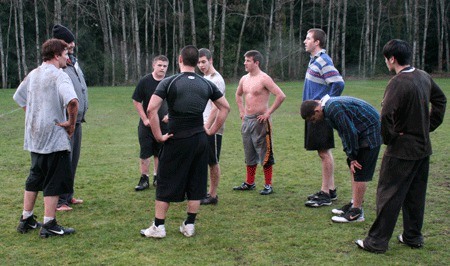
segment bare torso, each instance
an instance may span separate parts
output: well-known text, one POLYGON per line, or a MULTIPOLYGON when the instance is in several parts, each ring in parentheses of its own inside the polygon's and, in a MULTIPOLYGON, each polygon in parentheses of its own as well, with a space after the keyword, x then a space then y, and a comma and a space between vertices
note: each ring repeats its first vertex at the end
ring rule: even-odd
POLYGON ((243 76, 241 81, 242 89, 243 94, 245 103, 244 106, 245 111, 245 115, 263 114, 267 111, 269 102, 270 92, 265 86, 265 79, 270 77, 266 73, 261 72, 253 76, 249 74, 243 76))

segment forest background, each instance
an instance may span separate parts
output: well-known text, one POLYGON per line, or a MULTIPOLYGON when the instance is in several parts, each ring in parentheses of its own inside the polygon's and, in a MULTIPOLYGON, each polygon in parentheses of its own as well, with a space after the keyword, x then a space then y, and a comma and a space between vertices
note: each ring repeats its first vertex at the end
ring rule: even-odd
POLYGON ((57 23, 67 26, 75 35, 77 56, 89 86, 133 85, 145 74, 151 72, 151 59, 158 54, 165 54, 170 60, 169 74, 177 72, 176 58, 180 48, 188 44, 209 48, 213 52, 215 65, 226 79, 234 81, 243 74, 243 55, 247 50, 256 49, 262 52, 265 58, 263 69, 276 80, 303 80, 309 58, 302 43, 309 28, 322 28, 327 34, 326 49, 344 78, 372 78, 387 72, 380 49, 390 39, 399 38, 410 42, 413 47, 413 65, 431 73, 445 76, 449 75, 449 15, 450 1, 446 0, 243 0, 150 0, 146 1, 132 0, 0 0, 0 44, 1 88, 15 88, 30 71, 41 63, 40 53, 41 45, 46 39, 51 38, 53 25, 57 23))

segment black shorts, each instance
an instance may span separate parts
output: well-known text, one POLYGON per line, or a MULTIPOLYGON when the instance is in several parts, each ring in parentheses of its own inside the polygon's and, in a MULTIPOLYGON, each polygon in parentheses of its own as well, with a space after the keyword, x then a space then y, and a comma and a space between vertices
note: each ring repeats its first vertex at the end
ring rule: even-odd
POLYGON ((145 159, 149 158, 153 156, 157 157, 162 146, 162 143, 157 142, 152 133, 150 127, 145 126, 143 123, 139 123, 138 130, 138 135, 140 147, 140 157, 141 159, 145 159))
POLYGON ((334 138, 333 128, 324 120, 322 121, 318 121, 314 123, 313 122, 305 121, 305 129, 304 146, 306 150, 326 150, 331 149, 335 147, 334 138))
POLYGON ((214 165, 219 163, 220 154, 221 150, 222 142, 222 135, 218 134, 214 134, 216 135, 208 136, 209 148, 209 154, 208 165, 214 165))
POLYGON ((206 196, 208 169, 208 150, 209 148, 207 136, 204 131, 187 138, 175 139, 169 139, 165 142, 160 154, 157 178, 156 200, 167 202, 180 202, 186 199, 191 200, 201 200, 206 196))
MULTIPOLYGON (((376 165, 378 159, 378 155, 380 150, 380 146, 379 146, 372 149, 368 148, 361 148, 358 152, 357 159, 358 163, 362 166, 361 170, 357 169, 353 176, 354 176, 354 181, 357 182, 364 182, 371 181, 373 177, 376 165)), ((350 161, 347 157, 347 163, 350 168, 350 161)))
POLYGON ((68 193, 73 193, 73 178, 69 151, 60 151, 55 153, 45 154, 31 153, 31 165, 30 172, 25 184, 25 190, 34 192, 43 191, 43 196, 56 196, 68 193))

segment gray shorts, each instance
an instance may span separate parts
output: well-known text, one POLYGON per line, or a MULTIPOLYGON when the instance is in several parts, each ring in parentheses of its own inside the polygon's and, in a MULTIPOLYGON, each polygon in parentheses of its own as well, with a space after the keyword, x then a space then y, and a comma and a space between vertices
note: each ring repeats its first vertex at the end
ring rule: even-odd
POLYGON ((257 119, 257 115, 252 115, 250 116, 245 116, 242 124, 241 131, 245 156, 245 163, 248 165, 254 165, 261 164, 264 166, 269 166, 275 163, 273 155, 272 143, 271 138, 271 125, 269 121, 264 123, 260 123, 257 119))

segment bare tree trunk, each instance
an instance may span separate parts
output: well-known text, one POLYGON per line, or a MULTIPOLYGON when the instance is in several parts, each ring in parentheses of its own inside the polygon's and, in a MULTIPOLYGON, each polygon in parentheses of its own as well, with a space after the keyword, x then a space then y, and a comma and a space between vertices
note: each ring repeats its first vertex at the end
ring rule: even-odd
POLYGON ((330 0, 329 2, 328 15, 328 19, 327 35, 326 47, 325 49, 330 53, 329 49, 330 45, 330 38, 332 15, 333 14, 332 9, 333 0, 330 0))
MULTIPOLYGON (((339 40, 341 32, 341 20, 340 16, 341 16, 340 12, 341 10, 342 0, 338 0, 337 2, 336 9, 336 15, 334 31, 335 31, 334 35, 333 48, 333 55, 334 55, 333 59, 335 63, 336 66, 340 64, 341 59, 340 61, 339 44, 340 44, 339 40)), ((345 48, 346 47, 342 48, 345 49, 345 48)))
POLYGON ((346 47, 346 33, 347 27, 346 29, 347 21, 347 12, 348 0, 343 0, 343 17, 342 28, 341 41, 342 45, 341 54, 341 74, 345 79, 346 73, 346 51, 345 53, 346 47))
POLYGON ((26 62, 25 40, 24 33, 24 29, 23 10, 23 4, 22 0, 18 0, 17 5, 18 3, 18 9, 19 25, 20 33, 19 31, 20 36, 20 40, 21 46, 20 44, 21 50, 21 61, 24 73, 24 77, 25 76, 28 74, 28 70, 26 62))
POLYGON ((6 88, 7 86, 6 67, 5 56, 5 52, 3 46, 3 36, 1 22, 0 20, 0 56, 1 68, 2 84, 2 88, 6 88))
POLYGON ((245 29, 246 21, 248 16, 248 12, 249 4, 250 0, 247 0, 246 2, 244 16, 240 33, 238 41, 238 44, 236 54, 236 58, 234 70, 234 78, 237 79, 237 71, 240 58, 240 53, 242 41, 243 34, 245 29))
POLYGON ((218 0, 214 0, 214 13, 212 21, 213 21, 212 41, 209 49, 213 55, 215 51, 215 45, 216 31, 218 15, 218 0))
POLYGON ((364 64, 363 61, 363 57, 364 39, 364 29, 366 20, 366 16, 365 15, 361 25, 360 40, 359 50, 358 61, 358 72, 359 76, 361 76, 365 77, 365 74, 363 73, 362 66, 364 64))
POLYGON ((107 16, 106 12, 105 5, 106 4, 104 0, 98 0, 96 1, 97 5, 97 8, 99 20, 100 25, 102 30, 103 42, 104 51, 103 58, 104 63, 103 74, 103 84, 108 84, 108 80, 109 60, 110 49, 109 45, 108 30, 107 16))
POLYGON ((221 31, 220 52, 219 65, 220 73, 223 73, 224 71, 224 56, 225 50, 224 46, 225 42, 225 29, 227 2, 227 0, 223 0, 222 3, 222 12, 221 27, 221 31))
POLYGON ((178 0, 178 15, 179 33, 179 44, 180 48, 185 46, 185 42, 184 25, 184 16, 185 18, 184 9, 184 1, 182 0, 178 0))
POLYGON ((413 27, 413 39, 412 46, 413 51, 412 58, 412 64, 415 65, 420 65, 418 64, 419 56, 419 44, 418 46, 419 38, 419 27, 418 10, 419 0, 414 0, 413 13, 414 22, 413 27))
POLYGON ((21 58, 20 49, 19 39, 18 32, 19 34, 18 15, 17 0, 15 0, 14 7, 14 20, 15 32, 16 50, 17 58, 18 76, 19 80, 22 80, 21 58))
MULTIPOLYGON (((289 29, 289 53, 293 53, 296 49, 295 50, 294 31, 294 0, 290 0, 289 3, 290 14, 289 18, 290 22, 289 29)), ((295 76, 294 74, 294 70, 296 66, 292 56, 288 56, 288 78, 291 79, 295 76)))
POLYGON ((124 79, 125 83, 127 83, 129 78, 128 75, 129 70, 128 69, 128 52, 127 45, 126 26, 125 10, 124 1, 126 0, 122 0, 120 3, 121 18, 122 30, 122 40, 121 44, 122 54, 122 58, 124 65, 124 79))
MULTIPOLYGON (((168 49, 169 45, 168 34, 168 17, 167 6, 167 2, 165 2, 164 5, 164 24, 165 28, 164 32, 165 38, 165 50, 164 55, 168 56, 168 49)), ((161 25, 159 24, 158 23, 160 29, 161 27, 161 25)))
POLYGON ((173 45, 172 54, 172 73, 175 73, 176 71, 177 62, 178 48, 178 43, 176 29, 175 24, 176 26, 177 22, 178 15, 176 7, 177 7, 177 0, 173 0, 173 24, 174 26, 172 28, 172 43, 173 41, 172 47, 173 45))
POLYGON ((441 12, 440 12, 443 7, 443 4, 440 8, 441 0, 436 0, 436 4, 437 24, 437 29, 438 49, 438 72, 442 72, 443 68, 443 37, 444 33, 442 31, 443 26, 442 25, 445 21, 443 17, 440 16, 441 12))
POLYGON ((62 19, 61 18, 62 14, 61 7, 61 0, 55 0, 54 3, 54 24, 61 24, 62 19))
MULTIPOLYGON (((282 17, 283 4, 282 0, 276 0, 276 6, 275 10, 276 18, 275 27, 277 31, 278 35, 278 58, 284 58, 283 53, 283 42, 282 35, 283 31, 282 27, 283 27, 282 23, 281 19, 282 21, 281 15, 282 17)), ((281 79, 284 80, 285 78, 284 67, 284 63, 283 65, 284 60, 279 60, 279 62, 281 73, 281 79)))
POLYGON ((208 27, 209 45, 209 49, 210 51, 213 46, 213 26, 212 9, 212 0, 207 0, 207 9, 208 27))
MULTIPOLYGON (((448 1, 440 0, 440 4, 441 8, 440 9, 440 13, 442 29, 441 40, 442 44, 439 45, 442 46, 442 50, 443 50, 445 46, 445 52, 446 58, 445 63, 447 70, 447 72, 450 72, 450 62, 449 55, 450 57, 449 46, 448 22, 449 23, 447 20, 448 18, 446 15, 446 9, 448 12, 448 7, 444 6, 446 2, 448 5, 448 1)), ((440 70, 444 71, 443 67, 441 66, 440 70)), ((442 61, 441 65, 443 63, 443 59, 442 61)), ((442 53, 443 54, 444 50, 442 53)))
POLYGON ((372 75, 376 74, 375 73, 376 66, 377 64, 378 54, 378 50, 380 49, 376 48, 379 47, 380 27, 381 20, 382 6, 382 2, 383 1, 379 0, 378 11, 377 25, 376 28, 375 39, 374 48, 375 46, 374 53, 373 68, 372 75))
MULTIPOLYGON (((301 0, 300 5, 300 11, 299 18, 300 16, 299 23, 299 45, 300 49, 299 50, 300 52, 298 58, 298 62, 299 69, 302 65, 303 67, 304 55, 303 57, 304 46, 303 42, 304 38, 303 33, 303 14, 304 0, 301 0)), ((296 74, 300 74, 300 72, 299 72, 296 74)))
POLYGON ((264 70, 267 74, 268 73, 268 69, 270 62, 270 57, 271 46, 272 34, 273 23, 274 5, 274 0, 271 1, 271 6, 269 20, 268 34, 267 38, 266 53, 266 62, 264 70))
POLYGON ((115 54, 113 42, 112 33, 112 27, 110 18, 111 16, 110 6, 109 1, 106 1, 106 13, 108 30, 109 40, 109 44, 111 56, 111 69, 112 83, 111 81, 112 86, 115 86, 116 84, 115 71, 115 54))
POLYGON ((371 52, 369 48, 370 48, 370 16, 371 12, 370 7, 370 1, 368 0, 366 0, 366 19, 365 42, 365 46, 364 51, 365 49, 364 56, 363 73, 363 77, 365 78, 367 74, 367 72, 369 61, 369 57, 371 52))
POLYGON ((138 15, 137 8, 137 4, 135 0, 133 0, 132 3, 132 13, 133 27, 134 43, 136 51, 136 74, 137 74, 136 78, 138 79, 142 77, 141 68, 141 54, 140 47, 139 30, 138 15))
POLYGON ((39 24, 38 5, 38 0, 34 0, 35 21, 36 41, 36 66, 39 66, 40 64, 40 53, 39 28, 39 24))
POLYGON ((424 20, 423 39, 422 48, 421 50, 422 52, 420 65, 421 69, 425 69, 425 56, 426 52, 427 36, 428 29, 429 23, 429 12, 430 14, 429 5, 429 0, 425 0, 425 6, 424 10, 425 14, 424 20))
POLYGON ((193 0, 189 0, 190 11, 191 25, 192 43, 195 47, 197 45, 196 42, 196 32, 195 17, 195 13, 194 9, 193 0))
MULTIPOLYGON (((144 25, 145 31, 144 35, 145 51, 145 73, 149 73, 149 53, 148 46, 149 48, 148 41, 148 32, 149 14, 149 4, 147 3, 145 3, 145 8, 144 25)), ((153 22, 153 27, 155 27, 154 23, 153 22)), ((154 34, 153 35, 154 37, 154 34)))

